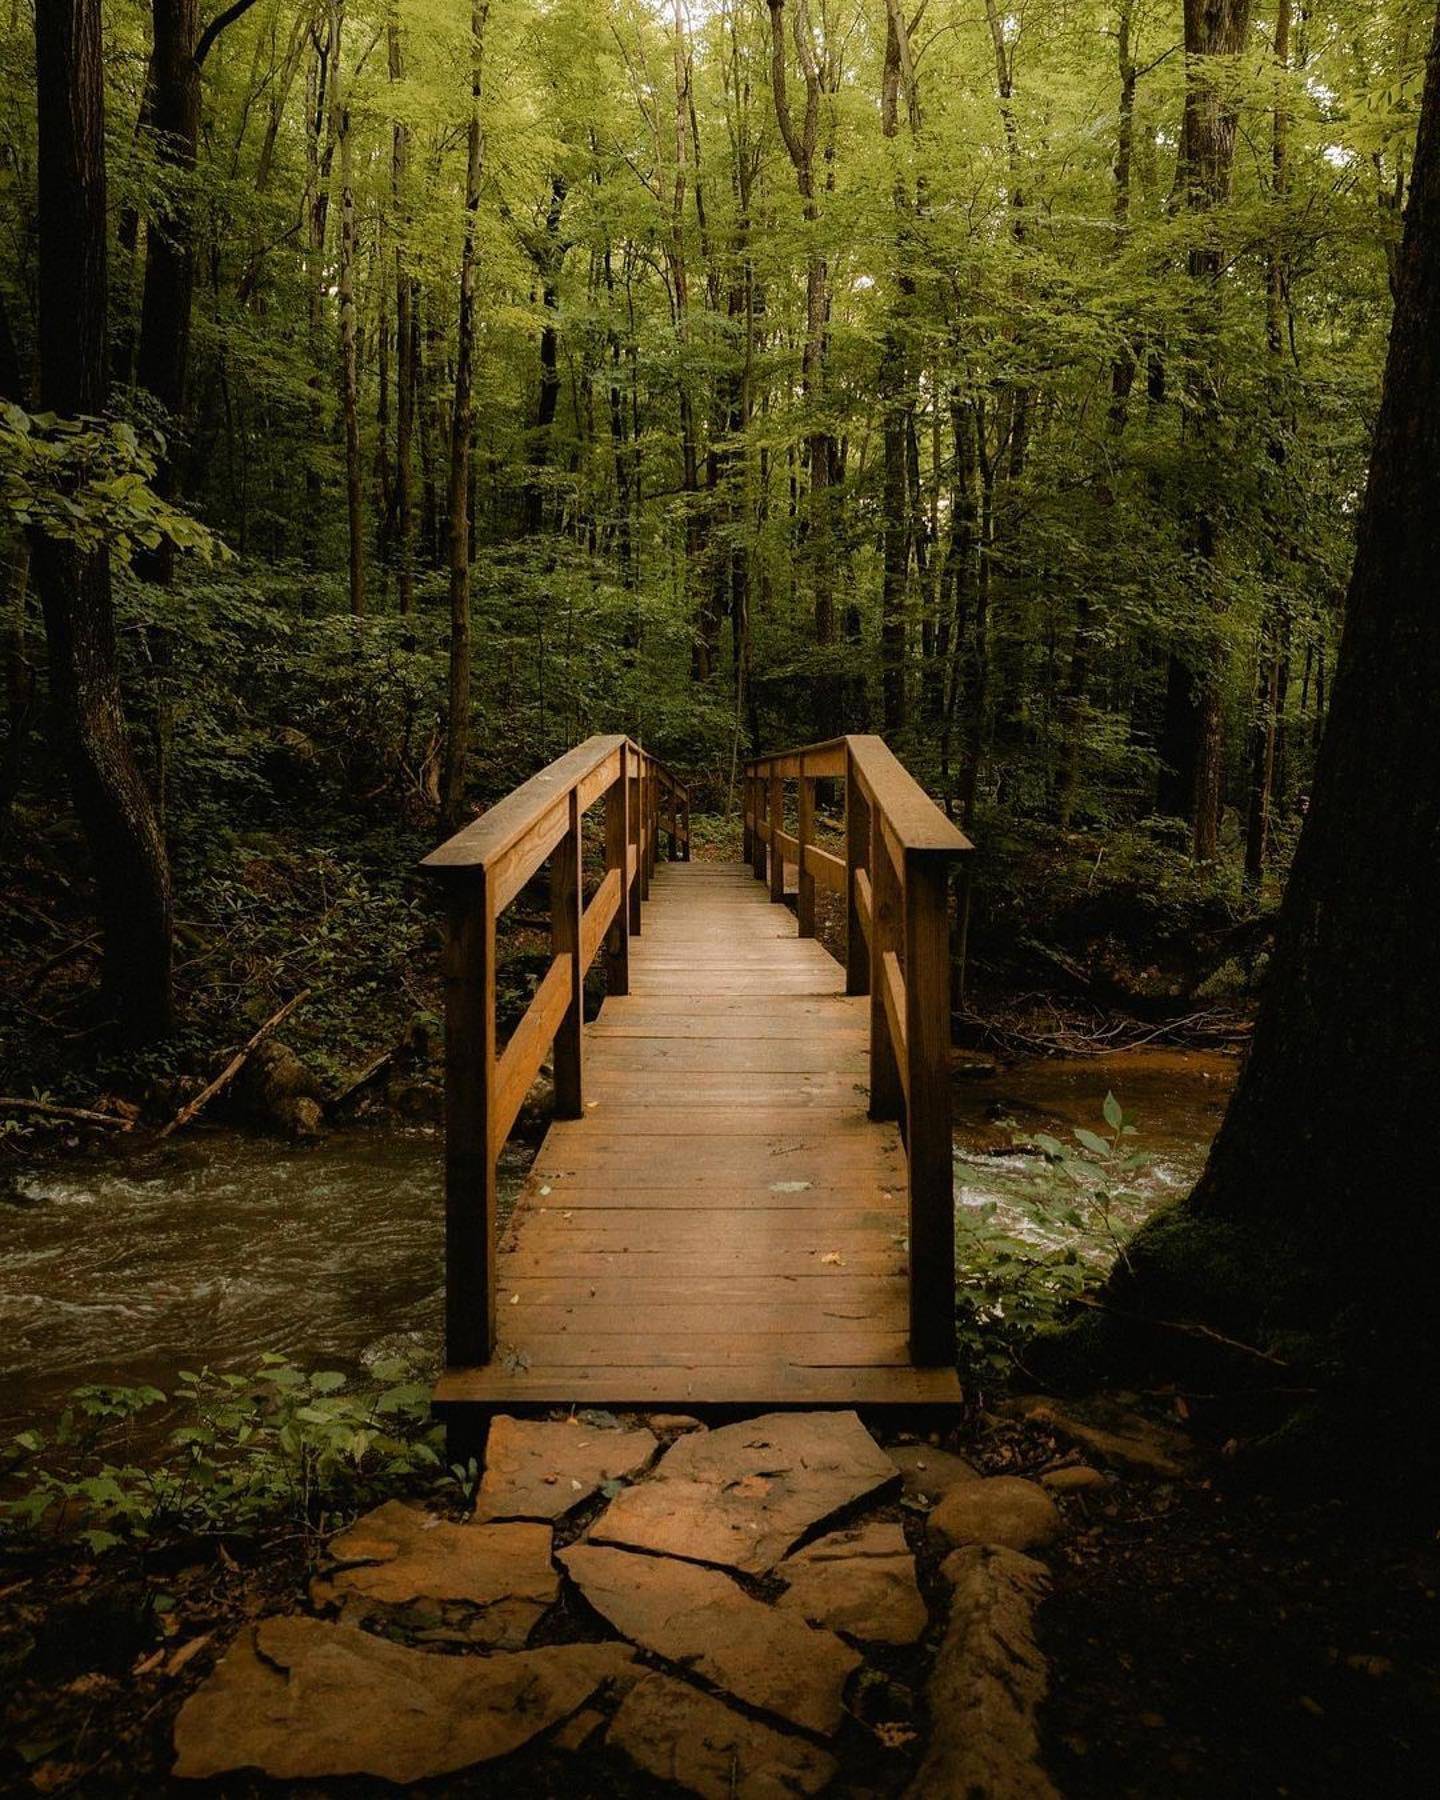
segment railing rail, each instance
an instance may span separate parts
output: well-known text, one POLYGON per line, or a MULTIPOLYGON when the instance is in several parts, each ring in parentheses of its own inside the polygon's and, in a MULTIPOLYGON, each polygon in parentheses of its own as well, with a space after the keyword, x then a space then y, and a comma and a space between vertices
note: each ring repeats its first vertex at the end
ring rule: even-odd
POLYGON ((594 736, 554 761, 424 858, 421 867, 442 882, 446 901, 444 969, 446 1017, 446 1347, 450 1366, 478 1366, 491 1360, 496 1339, 497 1158, 552 1044, 556 1105, 560 1118, 583 1117, 583 992, 586 973, 604 946, 609 993, 628 992, 630 938, 639 931, 664 828, 671 860, 690 860, 689 792, 662 763, 625 736, 594 736), (527 1009, 502 1049, 497 1045, 496 928, 500 915, 548 860, 550 869, 552 959, 527 1009), (603 875, 587 902, 585 895, 585 816, 604 799, 603 875))
POLYGON ((799 934, 815 935, 817 886, 838 894, 845 901, 847 993, 869 996, 870 1116, 899 1120, 903 1127, 909 1174, 910 1347, 912 1362, 929 1367, 954 1360, 954 1226, 949 1057, 949 882, 951 867, 973 847, 878 737, 855 735, 754 758, 745 767, 744 854, 758 880, 767 880, 772 901, 784 901, 786 861, 796 865, 799 934), (845 784, 845 855, 826 850, 815 840, 816 782, 837 779, 845 784), (795 832, 786 831, 786 782, 796 783, 795 832))

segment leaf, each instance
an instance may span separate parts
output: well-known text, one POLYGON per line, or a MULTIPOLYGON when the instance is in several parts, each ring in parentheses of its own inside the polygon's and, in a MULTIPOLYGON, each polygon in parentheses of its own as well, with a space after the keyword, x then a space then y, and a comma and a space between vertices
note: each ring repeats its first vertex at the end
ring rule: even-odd
POLYGON ((1113 1092, 1107 1092, 1103 1104, 1103 1112, 1106 1123, 1114 1131, 1118 1131, 1122 1128, 1124 1121, 1123 1111, 1113 1092))
POLYGON ((1111 1154, 1111 1144, 1097 1134, 1082 1127, 1074 1130, 1073 1134, 1083 1147, 1093 1155, 1105 1159, 1111 1154))

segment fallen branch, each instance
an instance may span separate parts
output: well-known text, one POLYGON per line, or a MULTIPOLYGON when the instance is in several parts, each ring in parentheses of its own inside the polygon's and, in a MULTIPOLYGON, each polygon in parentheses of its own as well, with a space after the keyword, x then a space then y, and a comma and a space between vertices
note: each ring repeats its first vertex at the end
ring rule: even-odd
POLYGON ((283 1005, 262 1024, 219 1074, 193 1099, 185 1104, 169 1123, 157 1135, 163 1139, 191 1122, 204 1107, 229 1085, 261 1043, 310 996, 312 989, 306 988, 283 1005))
POLYGON ((133 1128, 133 1120, 115 1115, 82 1108, 66 1106, 38 1100, 15 1097, 0 1097, 0 1111, 21 1111, 59 1120, 99 1125, 127 1132, 133 1128))
POLYGON ((1072 1296, 1078 1304, 1125 1320, 1209 1341, 1255 1358, 1282 1369, 1287 1369, 1291 1366, 1286 1360, 1257 1347, 1232 1338, 1200 1323, 1162 1319, 1117 1308, 1083 1295, 1072 1296))
POLYGON ((410 1042, 407 1037, 371 1059, 352 1080, 326 1103, 328 1110, 337 1114, 390 1067, 410 1042))

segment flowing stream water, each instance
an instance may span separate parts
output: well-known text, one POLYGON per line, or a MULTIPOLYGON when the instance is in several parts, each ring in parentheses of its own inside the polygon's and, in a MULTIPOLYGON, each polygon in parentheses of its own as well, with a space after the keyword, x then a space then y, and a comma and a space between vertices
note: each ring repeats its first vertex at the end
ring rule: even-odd
MULTIPOLYGON (((217 1129, 147 1150, 0 1174, 0 1433, 55 1415, 70 1388, 90 1381, 168 1387, 182 1367, 247 1368, 271 1350, 310 1366, 355 1367, 398 1352, 426 1364, 438 1356, 443 1252, 441 1142, 432 1130, 371 1128, 334 1134, 317 1146, 297 1148, 217 1129)), ((1123 1214, 1132 1223, 1185 1190, 1201 1167, 1232 1079, 1233 1062, 1207 1052, 1153 1051, 1081 1061, 1038 1061, 956 1087, 956 1195, 961 1213, 994 1201, 997 1218, 1018 1236, 1047 1236, 1022 1199, 1035 1159, 992 1152, 1037 1129, 1066 1137, 1074 1125, 1097 1126, 1106 1092, 1113 1090, 1141 1128, 1138 1142, 1154 1159, 1126 1185, 1123 1214)), ((507 1163, 509 1193, 519 1184, 522 1157, 507 1163)))

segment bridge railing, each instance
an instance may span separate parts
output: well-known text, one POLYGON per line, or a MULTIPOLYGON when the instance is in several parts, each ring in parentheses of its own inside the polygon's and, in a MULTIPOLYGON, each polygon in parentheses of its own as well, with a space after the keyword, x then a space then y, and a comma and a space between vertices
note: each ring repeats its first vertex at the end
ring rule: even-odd
POLYGON ((546 767, 424 858, 421 867, 442 882, 445 898, 446 1345, 451 1367, 488 1363, 496 1341, 497 1158, 551 1046, 557 1116, 583 1117, 583 990, 586 973, 603 947, 609 993, 628 991, 630 937, 638 932, 664 830, 671 860, 690 860, 689 793, 662 763, 625 736, 593 736, 546 767), (551 960, 523 1017, 502 1048, 497 1041, 496 926, 505 909, 545 863, 549 863, 551 960), (604 800, 603 875, 588 901, 585 895, 585 821, 588 811, 604 800))
POLYGON ((771 901, 785 900, 785 863, 796 867, 799 934, 815 935, 817 887, 841 896, 845 904, 847 993, 869 996, 870 1116, 902 1122, 909 1172, 910 1345, 912 1361, 926 1367, 954 1360, 954 1218, 949 1055, 949 894, 951 869, 973 847, 877 736, 853 735, 828 742, 756 757, 745 768, 744 853, 757 879, 768 880, 771 901), (845 783, 844 854, 825 849, 816 836, 816 783, 837 780, 845 783), (787 783, 796 787, 794 832, 786 830, 787 783))

